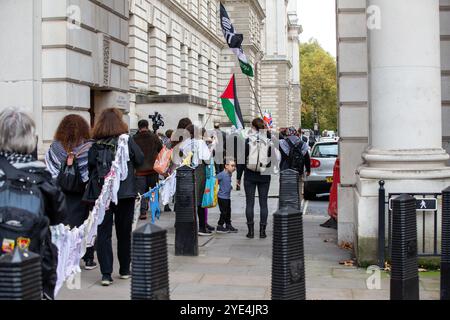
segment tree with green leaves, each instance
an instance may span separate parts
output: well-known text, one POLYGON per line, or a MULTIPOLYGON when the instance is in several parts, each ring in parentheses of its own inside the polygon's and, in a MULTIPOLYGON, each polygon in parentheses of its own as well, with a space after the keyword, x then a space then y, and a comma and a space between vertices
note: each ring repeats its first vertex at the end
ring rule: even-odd
POLYGON ((313 129, 316 118, 317 117, 320 131, 327 130, 337 130, 338 118, 337 95, 336 62, 335 58, 321 47, 317 40, 311 38, 307 43, 301 44, 300 49, 301 68, 302 106, 302 128, 308 128, 313 129))

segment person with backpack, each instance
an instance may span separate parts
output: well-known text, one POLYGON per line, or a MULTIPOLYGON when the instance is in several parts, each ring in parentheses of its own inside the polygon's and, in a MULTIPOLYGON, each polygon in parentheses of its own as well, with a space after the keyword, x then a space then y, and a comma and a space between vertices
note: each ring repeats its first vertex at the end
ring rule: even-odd
MULTIPOLYGON (((144 156, 144 163, 136 168, 136 175, 137 191, 141 194, 148 192, 151 188, 155 187, 159 179, 159 175, 153 168, 154 164, 159 152, 162 150, 163 146, 161 141, 158 136, 149 130, 149 122, 146 120, 140 120, 138 123, 139 132, 134 135, 133 139, 143 152, 144 156)), ((141 199, 140 215, 139 220, 146 220, 149 207, 149 199, 141 199)))
POLYGON ((281 170, 292 169, 299 172, 301 177, 305 172, 309 176, 311 170, 310 165, 310 160, 308 144, 302 138, 298 136, 298 131, 293 127, 289 127, 286 132, 286 137, 280 141, 280 145, 281 161, 280 168, 281 170))
POLYGON ((298 132, 294 127, 290 127, 287 131, 285 139, 280 141, 280 149, 281 157, 280 170, 282 171, 287 169, 291 169, 299 172, 300 179, 299 184, 299 194, 301 199, 303 192, 303 176, 305 173, 308 177, 311 173, 311 168, 309 150, 309 145, 302 138, 298 136, 298 132))
MULTIPOLYGON (((82 199, 89 179, 88 164, 88 152, 92 145, 92 141, 90 138, 90 128, 86 120, 80 116, 75 114, 71 114, 64 117, 57 129, 54 138, 54 140, 45 156, 46 165, 52 176, 65 195, 67 206, 66 220, 62 223, 71 227, 80 227, 89 216, 89 207, 82 199)), ((88 270, 96 269, 97 265, 94 261, 94 247, 88 247, 83 258, 85 264, 84 268, 88 270)))
POLYGON ((245 142, 245 164, 239 163, 238 168, 237 178, 239 182, 244 174, 244 187, 246 198, 246 216, 248 229, 247 238, 254 238, 254 209, 256 189, 258 190, 260 209, 260 238, 267 238, 266 230, 268 215, 268 196, 271 180, 271 176, 268 169, 273 165, 271 156, 272 152, 271 133, 265 130, 266 126, 262 119, 257 118, 252 121, 252 127, 251 132, 245 142))
MULTIPOLYGON (((128 138, 129 155, 130 159, 127 163, 128 175, 125 180, 121 181, 118 193, 118 204, 111 203, 102 223, 98 228, 97 243, 97 255, 102 275, 101 285, 108 286, 113 282, 112 276, 113 266, 112 234, 113 220, 116 231, 117 241, 117 251, 120 268, 119 273, 121 279, 129 279, 131 275, 130 270, 131 256, 131 235, 134 212, 135 199, 137 195, 135 172, 134 167, 144 164, 144 154, 132 138, 128 138)), ((109 172, 117 149, 119 135, 128 134, 128 126, 123 120, 123 115, 121 111, 115 108, 104 109, 100 115, 93 129, 92 137, 95 141, 88 155, 89 181, 83 200, 94 203, 100 194, 105 178, 109 172)))
POLYGON ((57 268, 58 250, 51 240, 50 225, 57 225, 65 221, 66 204, 64 195, 54 182, 44 163, 36 160, 32 153, 36 149, 37 139, 35 123, 28 115, 12 108, 7 108, 0 113, 0 246, 0 256, 9 253, 17 247, 39 254, 42 262, 42 286, 44 299, 54 299, 54 292, 57 279, 57 268))

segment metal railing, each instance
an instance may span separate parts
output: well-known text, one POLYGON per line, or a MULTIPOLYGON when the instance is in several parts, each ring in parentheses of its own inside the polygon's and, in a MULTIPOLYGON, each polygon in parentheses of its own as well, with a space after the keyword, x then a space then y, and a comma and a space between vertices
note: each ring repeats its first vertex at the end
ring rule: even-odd
MULTIPOLYGON (((392 245, 392 209, 390 206, 390 200, 400 195, 400 193, 388 193, 387 196, 384 187, 384 181, 380 181, 379 196, 379 215, 378 248, 382 248, 385 250, 378 250, 378 265, 380 268, 384 268, 385 261, 391 259, 392 245)), ((418 257, 440 257, 441 255, 439 244, 439 219, 440 211, 439 205, 436 206, 435 210, 429 210, 425 211, 419 209, 415 211, 418 213, 418 219, 421 219, 422 223, 421 230, 418 226, 418 239, 421 239, 421 249, 418 253, 418 257), (433 232, 431 250, 430 249, 430 238, 427 234, 427 225, 429 225, 429 215, 433 215, 432 230, 433 232), (420 218, 419 214, 423 215, 420 218)), ((416 200, 435 199, 437 204, 442 200, 442 193, 406 193, 416 198, 416 200)))

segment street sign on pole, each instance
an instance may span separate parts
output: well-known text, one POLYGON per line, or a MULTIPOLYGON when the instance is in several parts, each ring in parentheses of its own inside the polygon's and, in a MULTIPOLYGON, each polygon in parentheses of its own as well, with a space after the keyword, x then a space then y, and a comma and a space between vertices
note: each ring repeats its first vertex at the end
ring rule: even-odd
MULTIPOLYGON (((437 209, 437 199, 435 198, 423 198, 421 199, 416 199, 416 211, 436 211, 437 209)), ((389 210, 392 210, 392 198, 390 198, 389 201, 389 210)))

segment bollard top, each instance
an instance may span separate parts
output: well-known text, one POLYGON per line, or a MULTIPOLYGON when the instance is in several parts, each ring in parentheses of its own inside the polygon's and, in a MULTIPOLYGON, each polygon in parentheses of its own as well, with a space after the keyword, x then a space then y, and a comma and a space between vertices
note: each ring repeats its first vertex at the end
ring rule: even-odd
POLYGON ((177 169, 177 173, 180 172, 191 172, 195 170, 195 169, 192 168, 188 166, 185 165, 177 169))
POLYGON ((441 192, 445 193, 450 193, 450 186, 448 187, 441 192))
POLYGON ((379 183, 380 187, 383 187, 385 185, 385 181, 384 180, 380 180, 379 183))
POLYGON ((299 172, 295 170, 291 169, 286 169, 282 171, 281 170, 280 175, 292 175, 296 176, 299 175, 299 172))
POLYGON ((290 206, 286 206, 288 207, 283 207, 277 210, 274 214, 274 215, 281 216, 297 215, 301 215, 302 213, 300 209, 290 206))
POLYGON ((412 196, 408 194, 402 194, 398 196, 391 201, 395 202, 399 202, 414 201, 415 203, 415 198, 412 196))
POLYGON ((164 229, 154 224, 150 223, 149 223, 137 229, 133 232, 133 236, 138 235, 138 236, 143 235, 154 235, 167 232, 166 229, 164 229))

